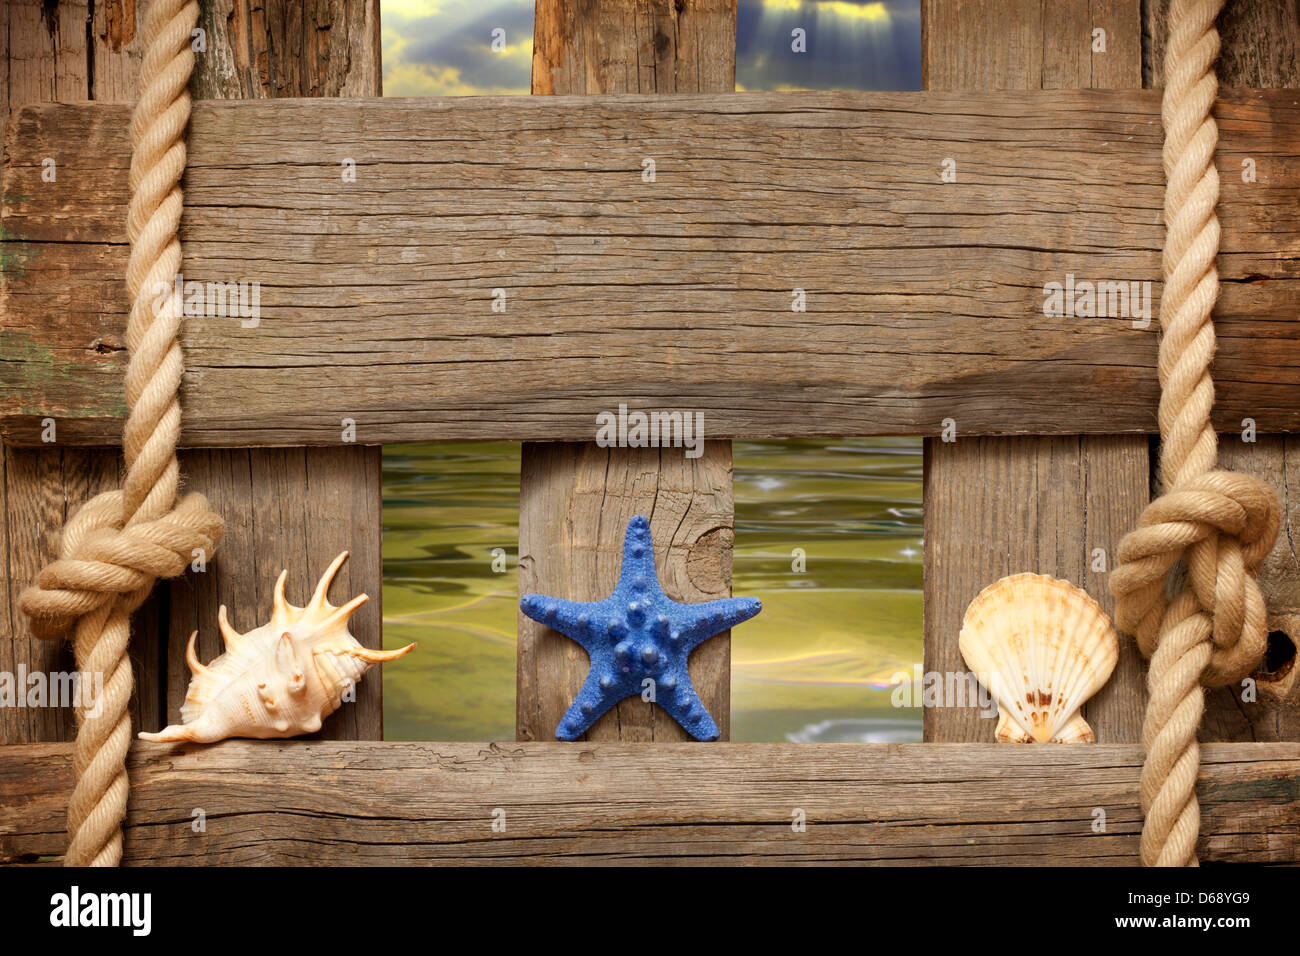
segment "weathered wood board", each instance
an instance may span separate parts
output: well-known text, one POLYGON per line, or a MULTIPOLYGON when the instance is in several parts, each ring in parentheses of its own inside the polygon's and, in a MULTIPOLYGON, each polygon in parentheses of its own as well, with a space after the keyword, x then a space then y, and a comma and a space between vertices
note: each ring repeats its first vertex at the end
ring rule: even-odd
MULTIPOLYGON (((1138 805, 1140 746, 888 745, 628 744, 231 742, 179 750, 136 744, 129 760, 132 790, 125 830, 125 863, 335 865, 419 863, 634 864, 744 863, 1017 864, 1124 864, 1136 859, 1141 820, 1138 805), (196 808, 206 814, 204 833, 191 828, 196 808), (803 833, 792 826, 800 809, 807 820, 803 833), (1094 832, 1098 809, 1104 811, 1104 832, 1094 832)), ((1201 770, 1201 862, 1300 863, 1300 744, 1239 744, 1205 746, 1201 770)), ((63 815, 73 779, 70 745, 38 744, 0 748, 0 863, 36 862, 64 851, 63 815)))
MULTIPOLYGON (((970 437, 958 431, 955 443, 928 438, 925 444, 924 521, 925 669, 941 674, 966 672, 957 641, 966 607, 980 590, 1004 575, 1027 570, 1066 579, 1085 589, 1111 614, 1115 603, 1107 587, 1119 539, 1135 525, 1150 495, 1147 436, 970 437)), ((922 6, 926 89, 1138 88, 1141 84, 1140 0, 1063 0, 1050 6, 1037 0, 985 0, 969 3, 929 0, 922 6), (1092 51, 1092 30, 1106 31, 1106 52, 1092 51)), ((1100 742, 1138 742, 1145 702, 1145 672, 1135 641, 1123 636, 1118 664, 1108 683, 1083 709, 1100 742)), ((924 740, 942 742, 993 741, 996 723, 973 706, 946 705, 924 711, 924 740)), ((1075 431, 1088 432, 1092 408, 1085 405, 1074 410, 1075 431)))
MULTIPOLYGON (((1044 282, 1151 280, 1157 297, 1162 201, 1158 91, 1049 91, 978 93, 841 93, 198 103, 194 108, 183 233, 190 280, 260 283, 260 321, 245 329, 238 317, 192 319, 186 325, 185 442, 192 446, 337 443, 343 418, 355 419, 358 443, 437 439, 591 439, 595 413, 626 400, 632 407, 704 409, 709 436, 938 434, 949 417, 963 435, 1151 432, 1154 428, 1156 336, 1125 318, 1045 317, 1044 282), (957 183, 940 182, 944 158, 957 161, 957 183), (806 290, 807 312, 792 312, 794 288, 806 290), (345 158, 357 161, 357 182, 342 181, 345 158), (656 160, 656 182, 643 182, 644 159, 656 160)), ((41 417, 57 417, 68 442, 115 442, 121 426, 126 109, 108 106, 36 106, 18 112, 9 132, 4 249, 14 264, 3 295, 0 431, 8 442, 36 442, 41 417), (40 183, 40 158, 54 155, 64 171, 55 185, 40 183)), ((1269 175, 1251 186, 1224 175, 1217 422, 1228 429, 1250 415, 1264 432, 1300 428, 1300 333, 1293 308, 1300 292, 1300 102, 1292 92, 1225 92, 1219 112, 1225 175, 1247 154, 1267 161, 1269 175)))
POLYGON ((620 93, 667 94, 733 92, 735 80, 737 0, 733 0, 538 0, 535 9, 531 92, 536 95, 612 94, 620 93))
MULTIPOLYGON (((579 600, 603 600, 618 582, 626 523, 637 512, 650 517, 659 580, 673 599, 694 603, 730 596, 734 515, 730 441, 705 441, 698 459, 685 458, 682 449, 601 448, 592 443, 526 442, 522 443, 519 528, 519 589, 579 600)), ((681 6, 673 0, 612 0, 596 5, 576 0, 540 0, 536 6, 532 89, 537 94, 724 92, 734 89, 736 9, 734 0, 702 0, 681 6)), ((519 613, 515 735, 518 740, 549 740, 585 679, 590 661, 580 645, 519 613)), ((619 703, 584 734, 587 741, 681 741, 690 736, 657 705, 633 696, 619 703)), ((730 734, 730 631, 713 636, 689 657, 691 682, 726 740, 730 734)))

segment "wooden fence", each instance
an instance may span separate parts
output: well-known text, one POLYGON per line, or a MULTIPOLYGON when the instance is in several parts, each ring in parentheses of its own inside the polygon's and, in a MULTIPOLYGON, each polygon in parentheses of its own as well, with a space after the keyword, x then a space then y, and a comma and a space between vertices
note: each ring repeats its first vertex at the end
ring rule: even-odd
MULTIPOLYGON (((337 549, 354 552, 336 592, 381 594, 379 444, 401 440, 521 439, 520 589, 592 600, 613 587, 626 519, 650 513, 664 588, 687 602, 729 595, 733 520, 731 437, 923 434, 925 447, 925 670, 964 672, 955 637, 967 602, 989 581, 1028 569, 1074 580, 1112 611, 1104 569, 1150 495, 1157 322, 1044 316, 1042 283, 1066 276, 1159 282, 1161 0, 923 0, 924 93, 735 94, 735 0, 538 0, 532 92, 556 98, 377 101, 381 88, 376 0, 207 0, 208 53, 199 57, 182 238, 191 275, 262 280, 261 324, 187 323, 183 471, 226 518, 229 532, 209 570, 165 585, 136 616, 134 726, 156 730, 177 712, 188 677, 180 636, 199 628, 201 658, 219 653, 214 609, 227 603, 240 630, 267 619, 273 577, 287 566, 298 594, 337 549), (618 405, 703 409, 710 438, 699 460, 656 449, 601 449, 592 444, 595 412, 618 405), (957 160, 957 182, 939 183, 944 158, 957 160), (807 290, 807 312, 790 311, 793 288, 807 290), (357 162, 356 183, 338 177, 343 158, 357 162), (656 182, 642 182, 642 158, 656 159, 656 182), (491 311, 495 289, 506 289, 506 314, 491 311)), ((382 744, 381 682, 373 672, 315 740, 133 748, 127 863, 529 861, 1134 862, 1144 665, 1128 639, 1111 683, 1084 709, 1102 744, 1068 748, 996 746, 975 708, 927 708, 924 745, 689 745, 672 719, 636 697, 622 702, 575 745, 546 742, 587 670, 577 645, 520 615, 516 742, 382 744)), ((71 670, 68 651, 30 638, 16 596, 56 549, 55 529, 79 502, 117 482, 124 403, 126 105, 134 94, 140 42, 126 5, 15 0, 0 13, 8 77, 0 304, 0 437, 4 437, 0 670, 71 670), (49 155, 59 157, 57 187, 39 178, 49 155), (50 417, 59 441, 40 442, 50 417)), ((1231 2, 1221 22, 1225 51, 1218 162, 1223 175, 1218 427, 1236 436, 1250 417, 1262 438, 1222 443, 1226 464, 1267 478, 1284 501, 1284 528, 1264 575, 1274 637, 1251 704, 1230 688, 1209 693, 1201 785, 1203 860, 1300 862, 1300 574, 1292 543, 1300 534, 1300 400, 1300 104, 1300 28, 1290 4, 1231 2), (1242 181, 1241 159, 1255 160, 1257 181, 1242 181)), ((70 712, 0 707, 0 862, 57 860, 71 781, 70 712)), ((691 657, 691 678, 728 739, 730 657, 725 634, 691 657)), ((379 647, 381 610, 377 599, 353 618, 358 640, 379 647)))

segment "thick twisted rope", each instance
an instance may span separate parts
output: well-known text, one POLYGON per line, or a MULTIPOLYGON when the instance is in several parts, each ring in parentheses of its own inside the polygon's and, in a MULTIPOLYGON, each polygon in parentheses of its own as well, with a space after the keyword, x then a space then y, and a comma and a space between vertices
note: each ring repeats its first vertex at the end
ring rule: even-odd
POLYGON ((1195 788, 1199 765, 1197 733, 1204 707, 1204 686, 1221 686, 1238 681, 1258 665, 1266 648, 1266 606, 1256 578, 1278 532, 1279 510, 1273 490, 1255 477, 1216 470, 1217 437, 1210 420, 1215 392, 1209 366, 1216 346, 1211 313, 1217 296, 1218 178, 1213 162, 1218 130, 1210 112, 1217 94, 1216 62, 1220 40, 1214 24, 1224 0, 1173 0, 1163 101, 1166 236, 1159 358, 1162 496, 1148 505, 1136 529, 1122 540, 1110 588, 1117 598, 1117 625, 1135 636, 1143 654, 1151 658, 1148 679, 1150 697, 1142 730, 1146 759, 1140 784, 1144 821, 1140 854, 1144 865, 1195 865, 1200 818, 1195 788), (1171 600, 1165 595, 1169 570, 1185 559, 1186 577, 1171 600))
POLYGON ((115 866, 120 862, 128 786, 125 764, 131 736, 128 710, 133 680, 128 650, 130 614, 145 600, 157 579, 180 575, 197 550, 210 557, 225 527, 200 494, 189 494, 177 502, 179 470, 175 452, 182 422, 178 394, 184 364, 177 338, 181 313, 169 291, 182 263, 177 232, 183 207, 179 181, 187 160, 184 135, 191 108, 186 88, 195 62, 189 41, 199 13, 198 0, 152 0, 145 24, 140 98, 133 115, 128 233, 132 246, 126 278, 132 302, 127 334, 130 357, 124 385, 129 413, 124 432, 126 475, 122 490, 101 494, 84 504, 63 529, 59 559, 47 566, 19 599, 37 637, 60 638, 72 629, 77 668, 83 676, 102 676, 103 690, 91 706, 82 694, 74 761, 78 777, 69 808, 70 845, 64 861, 69 865, 115 866))

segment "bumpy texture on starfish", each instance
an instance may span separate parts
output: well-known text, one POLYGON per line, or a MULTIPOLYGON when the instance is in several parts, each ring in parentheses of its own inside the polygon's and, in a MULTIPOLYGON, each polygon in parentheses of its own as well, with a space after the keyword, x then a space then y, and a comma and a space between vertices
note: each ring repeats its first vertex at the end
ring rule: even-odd
POLYGON ((648 518, 638 515, 629 522, 625 539, 623 562, 619 582, 611 596, 600 602, 576 602, 534 594, 523 596, 520 609, 529 617, 581 643, 590 656, 590 670, 584 686, 558 725, 555 737, 569 742, 578 739, 598 718, 619 701, 653 687, 654 700, 697 740, 716 740, 720 732, 691 685, 687 664, 690 653, 707 639, 758 614, 762 607, 758 598, 733 598, 693 605, 675 603, 662 591, 657 577, 648 518))

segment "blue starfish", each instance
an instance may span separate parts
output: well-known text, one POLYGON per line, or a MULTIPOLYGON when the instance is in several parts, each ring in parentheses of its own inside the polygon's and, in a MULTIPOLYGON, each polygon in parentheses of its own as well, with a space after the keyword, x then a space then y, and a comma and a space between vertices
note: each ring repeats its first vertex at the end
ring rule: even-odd
POLYGON ((527 616, 571 638, 588 650, 591 668, 583 687, 555 730, 558 740, 575 741, 617 702, 652 687, 654 700, 697 740, 716 740, 720 732, 692 686, 687 665, 689 654, 705 640, 758 614, 762 606, 756 598, 731 598, 694 605, 678 604, 665 595, 657 578, 648 518, 637 514, 628 524, 620 579, 612 594, 600 602, 576 602, 534 594, 523 595, 519 606, 527 616))

